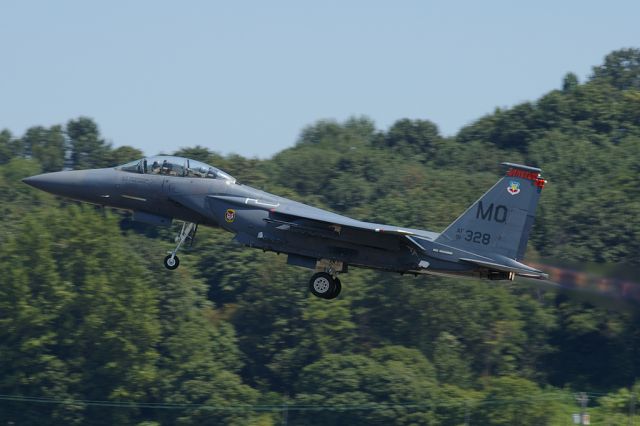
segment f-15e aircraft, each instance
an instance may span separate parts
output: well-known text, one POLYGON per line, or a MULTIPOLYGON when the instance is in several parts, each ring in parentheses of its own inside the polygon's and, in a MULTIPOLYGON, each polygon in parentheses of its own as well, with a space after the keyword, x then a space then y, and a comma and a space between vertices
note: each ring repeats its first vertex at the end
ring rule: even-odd
POLYGON ((219 227, 235 234, 234 240, 246 246, 287 254, 289 264, 316 270, 309 282, 310 291, 317 297, 332 299, 338 296, 342 286, 338 275, 347 272, 349 266, 369 268, 403 273, 465 276, 495 280, 513 280, 515 276, 544 279, 547 275, 518 261, 523 258, 530 230, 534 221, 536 207, 545 182, 538 168, 509 163, 501 163, 508 168, 506 174, 441 233, 361 221, 274 195, 239 183, 229 174, 205 163, 181 157, 160 155, 145 158, 114 168, 53 172, 25 178, 24 183, 56 195, 95 204, 133 211, 133 220, 169 227, 174 219, 184 222, 176 240, 177 245, 164 259, 165 267, 172 270, 179 266, 178 251, 185 241, 192 240, 199 225, 219 227))

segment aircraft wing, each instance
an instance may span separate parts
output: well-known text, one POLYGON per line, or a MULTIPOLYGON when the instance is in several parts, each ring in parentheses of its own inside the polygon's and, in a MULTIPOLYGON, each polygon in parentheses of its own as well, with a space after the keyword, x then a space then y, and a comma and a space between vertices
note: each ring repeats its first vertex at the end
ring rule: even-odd
POLYGON ((356 220, 348 217, 293 201, 280 198, 266 202, 249 198, 220 195, 209 195, 210 198, 242 205, 249 205, 261 207, 270 211, 272 217, 270 221, 290 226, 294 229, 301 230, 316 230, 320 227, 327 227, 338 232, 344 227, 381 234, 387 234, 404 236, 409 235, 417 235, 432 240, 440 234, 432 232, 373 223, 356 220))

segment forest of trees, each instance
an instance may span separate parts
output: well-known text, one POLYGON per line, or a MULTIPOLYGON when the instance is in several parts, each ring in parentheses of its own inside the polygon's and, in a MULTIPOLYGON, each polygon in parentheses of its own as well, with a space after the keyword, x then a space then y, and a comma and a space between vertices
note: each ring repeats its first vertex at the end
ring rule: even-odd
MULTIPOLYGON (((307 291, 308 270, 287 266, 285 256, 248 249, 231 242, 231 235, 216 229, 200 229, 196 244, 184 252, 179 270, 165 271, 161 261, 177 232, 132 222, 130 214, 60 199, 24 185, 20 179, 40 172, 114 166, 144 156, 134 147, 114 148, 102 138, 95 120, 81 117, 50 127, 31 127, 22 136, 0 129, 0 424, 113 425, 388 425, 566 425, 580 409, 575 394, 586 391, 592 424, 620 425, 640 418, 640 311, 596 305, 530 286, 519 279, 512 283, 406 276, 353 268, 343 280, 344 290, 336 301, 319 300, 307 291)), ((214 140, 175 153, 213 164, 251 186, 363 220, 440 231, 498 179, 502 160, 540 166, 549 182, 542 195, 526 258, 640 267, 640 49, 612 51, 584 83, 571 73, 564 77, 561 90, 554 90, 537 100, 494 111, 446 138, 431 121, 401 119, 382 132, 367 117, 354 117, 344 122, 320 121, 303 129, 295 145, 266 160, 216 155, 214 140)))

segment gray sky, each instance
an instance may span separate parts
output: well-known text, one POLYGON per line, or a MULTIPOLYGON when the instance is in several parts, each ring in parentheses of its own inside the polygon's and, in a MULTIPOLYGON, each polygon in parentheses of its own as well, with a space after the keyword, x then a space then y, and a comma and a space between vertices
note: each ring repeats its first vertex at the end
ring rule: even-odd
POLYGON ((96 120, 104 137, 116 146, 130 145, 151 154, 199 144, 221 153, 236 153, 264 158, 294 144, 301 129, 321 118, 343 120, 353 115, 367 115, 383 130, 399 118, 428 119, 436 123, 444 135, 455 134, 460 128, 494 109, 534 99, 560 86, 563 76, 571 70, 583 81, 611 50, 640 46, 640 2, 636 1, 420 1, 200 1, 53 1, 7 0, 0 3, 0 126, 20 136, 28 126, 60 124, 84 114, 96 120))

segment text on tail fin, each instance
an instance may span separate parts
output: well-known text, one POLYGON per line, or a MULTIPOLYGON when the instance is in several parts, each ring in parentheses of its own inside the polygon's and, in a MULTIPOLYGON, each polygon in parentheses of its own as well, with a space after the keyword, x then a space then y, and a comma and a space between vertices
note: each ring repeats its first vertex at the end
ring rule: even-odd
POLYGON ((512 259, 521 259, 524 254, 530 231, 534 221, 536 208, 540 194, 546 182, 540 175, 542 169, 511 163, 501 163, 509 168, 506 174, 490 189, 467 209, 462 215, 446 228, 438 238, 440 242, 464 250, 485 255, 493 254, 505 256, 512 259))

